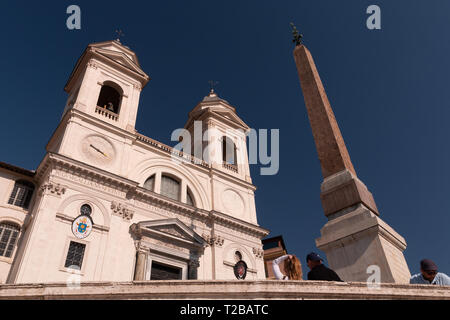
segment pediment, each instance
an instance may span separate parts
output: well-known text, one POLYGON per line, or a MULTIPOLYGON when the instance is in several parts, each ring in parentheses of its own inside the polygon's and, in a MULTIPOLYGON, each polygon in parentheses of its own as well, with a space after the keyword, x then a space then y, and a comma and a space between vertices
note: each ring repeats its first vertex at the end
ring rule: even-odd
POLYGON ((95 52, 129 69, 143 76, 146 76, 145 72, 140 68, 138 64, 131 59, 130 56, 123 52, 120 52, 102 48, 96 48, 95 52))
POLYGON ((237 123, 241 126, 248 128, 247 124, 238 116, 233 112, 231 112, 227 110, 215 110, 211 113, 224 117, 229 120, 233 122, 237 123))
POLYGON ((202 246, 206 245, 206 241, 191 228, 185 225, 184 223, 177 219, 165 219, 163 220, 156 220, 152 221, 140 222, 137 226, 142 236, 146 236, 156 235, 167 238, 173 240, 177 240, 186 243, 192 244, 198 246, 202 246))
POLYGON ((118 40, 110 41, 90 44, 78 60, 65 86, 65 92, 71 92, 76 81, 81 76, 86 64, 88 64, 93 57, 108 63, 112 63, 117 69, 117 65, 124 68, 127 73, 133 74, 133 76, 137 76, 143 87, 147 84, 150 78, 141 68, 136 54, 129 48, 121 44, 118 40))
POLYGON ((200 118, 204 119, 203 115, 207 113, 209 114, 204 117, 212 116, 221 120, 227 120, 246 130, 249 129, 248 125, 232 110, 228 108, 217 106, 219 107, 209 107, 204 109, 200 109, 194 110, 190 113, 190 117, 186 123, 185 128, 189 127, 193 122, 199 120, 200 118))
POLYGON ((156 230, 163 233, 170 235, 187 240, 188 240, 192 241, 193 239, 191 236, 184 232, 183 231, 182 229, 175 225, 167 225, 163 226, 157 226, 149 229, 152 230, 156 230))
POLYGON ((89 45, 89 48, 91 48, 95 51, 100 50, 104 50, 104 51, 121 53, 123 54, 130 60, 139 67, 140 67, 140 65, 137 56, 133 51, 116 40, 117 41, 107 41, 98 43, 94 43, 89 45))

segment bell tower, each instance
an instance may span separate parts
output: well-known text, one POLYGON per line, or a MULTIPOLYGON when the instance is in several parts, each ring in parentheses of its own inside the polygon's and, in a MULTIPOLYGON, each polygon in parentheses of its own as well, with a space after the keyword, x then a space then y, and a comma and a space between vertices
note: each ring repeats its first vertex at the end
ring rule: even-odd
POLYGON ((192 138, 192 155, 209 163, 215 169, 251 183, 249 164, 246 143, 246 136, 250 129, 236 113, 236 109, 225 100, 220 98, 212 88, 210 94, 203 99, 189 114, 189 119, 184 128, 189 131, 192 138))
POLYGON ((65 89, 69 96, 66 103, 60 123, 47 146, 46 150, 117 174, 123 174, 127 160, 126 151, 134 134, 140 95, 141 91, 149 81, 149 77, 141 68, 136 54, 118 40, 89 44, 77 62, 67 82, 65 89))
POLYGON ((149 82, 149 77, 141 68, 136 54, 127 47, 121 44, 119 40, 114 40, 100 43, 90 44, 78 61, 64 89, 69 95, 63 116, 71 109, 76 109, 127 131, 134 132, 141 89, 149 82))

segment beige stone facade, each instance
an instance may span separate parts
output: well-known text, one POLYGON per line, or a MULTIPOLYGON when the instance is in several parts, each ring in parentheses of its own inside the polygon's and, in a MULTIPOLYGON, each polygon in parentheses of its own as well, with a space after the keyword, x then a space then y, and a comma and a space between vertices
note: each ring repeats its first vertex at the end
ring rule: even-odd
POLYGON ((209 161, 199 160, 188 154, 183 154, 183 161, 174 161, 174 155, 180 155, 174 149, 139 133, 135 129, 140 93, 150 79, 140 67, 136 55, 118 41, 90 44, 79 60, 65 88, 69 96, 62 118, 46 148, 47 153, 35 173, 5 165, 0 170, 0 223, 7 221, 13 223, 20 231, 13 255, 0 261, 0 282, 13 284, 65 282, 73 270, 67 264, 73 243, 83 248, 81 281, 116 281, 149 280, 152 276, 152 265, 158 264, 180 271, 180 279, 217 280, 235 280, 234 269, 236 252, 240 254, 248 267, 247 278, 252 280, 265 279, 261 240, 269 231, 258 225, 254 196, 247 157, 245 133, 249 128, 236 114, 236 109, 212 93, 191 112, 185 128, 193 132, 195 121, 201 121, 203 133, 209 129, 215 128, 216 135, 208 135, 209 161), (15 185, 20 178, 34 184, 33 196, 27 209, 7 204, 15 185), (72 230, 72 223, 86 205, 91 209, 91 217, 94 223, 92 233, 85 239, 76 238, 72 230), (222 139, 225 135, 236 146, 235 153, 236 163, 225 163, 222 159, 222 139), (117 92, 118 104, 98 105, 106 89, 117 92), (176 197, 170 196, 170 191, 176 187, 176 197), (164 193, 168 179, 172 183, 164 193))

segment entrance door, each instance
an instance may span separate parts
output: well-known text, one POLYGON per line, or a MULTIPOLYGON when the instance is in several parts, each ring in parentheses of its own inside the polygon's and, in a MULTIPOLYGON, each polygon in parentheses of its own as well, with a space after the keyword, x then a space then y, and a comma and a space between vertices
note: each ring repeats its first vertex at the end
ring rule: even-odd
POLYGON ((153 261, 152 263, 151 274, 151 279, 149 280, 182 280, 182 269, 171 266, 166 265, 153 261))

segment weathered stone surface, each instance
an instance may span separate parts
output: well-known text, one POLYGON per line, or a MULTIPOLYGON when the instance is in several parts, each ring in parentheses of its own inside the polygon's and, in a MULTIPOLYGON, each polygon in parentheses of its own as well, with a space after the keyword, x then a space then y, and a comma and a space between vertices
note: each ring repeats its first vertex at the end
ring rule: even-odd
POLYGON ((0 285, 0 300, 28 299, 43 300, 86 299, 90 300, 101 299, 125 300, 129 299, 166 300, 239 300, 262 299, 267 300, 286 299, 293 300, 316 299, 353 299, 366 300, 370 299, 421 300, 450 300, 450 287, 425 285, 413 285, 381 284, 379 288, 369 288, 366 283, 343 283, 312 281, 268 281, 156 281, 116 283, 110 282, 82 283, 79 288, 69 288, 66 284, 0 285))
POLYGON ((356 174, 341 133, 328 99, 313 59, 306 46, 300 45, 295 48, 294 53, 294 57, 296 62, 307 110, 319 158, 322 168, 323 177, 326 178, 345 169, 347 169, 356 174))
POLYGON ((343 280, 348 281, 366 281, 369 276, 367 272, 369 266, 378 266, 380 271, 381 282, 390 283, 408 283, 410 278, 410 274, 408 266, 402 252, 406 249, 406 241, 387 224, 371 211, 362 205, 358 205, 354 210, 334 219, 329 221, 321 230, 322 237, 316 240, 316 244, 319 249, 325 252, 331 268, 336 271, 343 280))
POLYGON ((330 219, 332 214, 360 203, 371 209, 375 214, 379 215, 377 207, 372 194, 367 188, 361 180, 360 180, 348 170, 344 170, 325 179, 322 185, 321 199, 325 215, 330 219))

